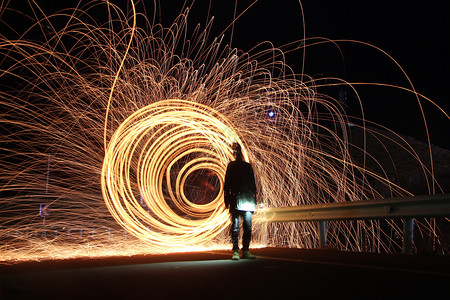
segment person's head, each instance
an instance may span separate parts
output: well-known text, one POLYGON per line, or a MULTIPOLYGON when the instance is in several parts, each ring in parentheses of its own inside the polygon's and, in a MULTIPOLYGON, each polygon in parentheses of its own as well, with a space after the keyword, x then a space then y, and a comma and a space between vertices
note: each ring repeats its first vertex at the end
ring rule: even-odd
POLYGON ((236 160, 243 160, 242 150, 240 144, 236 142, 232 144, 233 155, 236 160))

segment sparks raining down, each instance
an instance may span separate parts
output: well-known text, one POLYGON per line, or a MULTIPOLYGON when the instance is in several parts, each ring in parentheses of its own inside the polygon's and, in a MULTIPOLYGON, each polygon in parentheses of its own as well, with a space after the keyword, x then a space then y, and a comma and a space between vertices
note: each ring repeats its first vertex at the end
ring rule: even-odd
MULTIPOLYGON (((412 194, 395 184, 381 172, 377 173, 365 169, 364 165, 353 161, 350 152, 348 119, 338 101, 316 92, 316 82, 305 75, 294 75, 284 62, 282 50, 271 48, 245 53, 226 45, 224 35, 213 38, 207 35, 213 23, 188 35, 188 10, 179 16, 170 28, 164 28, 140 15, 130 0, 130 11, 124 11, 110 2, 93 2, 47 16, 33 3, 34 21, 24 34, 14 32, 1 36, 0 46, 1 58, 0 76, 3 87, 0 93, 0 125, 2 129, 0 232, 2 260, 8 260, 166 252, 205 248, 228 248, 228 215, 223 204, 223 179, 227 163, 232 158, 230 146, 236 140, 242 145, 246 160, 252 161, 258 181, 259 199, 263 207, 274 207, 361 200, 412 194), (108 22, 100 23, 90 16, 95 11, 107 12, 108 22), (210 193, 199 198, 198 190, 210 193)), ((332 222, 328 233, 330 246, 341 249, 361 251, 394 251, 399 248, 399 223, 384 221, 332 222)), ((301 223, 267 224, 259 221, 255 229, 255 244, 274 246, 315 247, 317 224, 301 223)), ((403 140, 401 146, 417 159, 433 193, 437 185, 431 168, 419 160, 413 149, 403 140)), ((437 228, 433 222, 421 222, 421 231, 437 238, 437 228)), ((366 119, 352 124, 368 134, 378 134, 364 127, 366 119)), ((339 79, 333 85, 348 85, 339 79)), ((359 152, 370 157, 363 147, 359 152)), ((2 7, 0 12, 9 12, 8 8, 2 7)))

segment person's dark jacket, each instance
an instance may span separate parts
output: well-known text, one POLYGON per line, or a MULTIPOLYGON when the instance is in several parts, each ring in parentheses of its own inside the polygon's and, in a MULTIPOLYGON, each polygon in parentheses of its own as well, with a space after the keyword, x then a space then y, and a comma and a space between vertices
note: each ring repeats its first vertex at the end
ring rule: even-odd
POLYGON ((256 186, 254 174, 251 164, 248 163, 242 160, 236 160, 230 162, 227 167, 224 185, 224 199, 226 207, 231 210, 248 211, 256 211, 256 186))

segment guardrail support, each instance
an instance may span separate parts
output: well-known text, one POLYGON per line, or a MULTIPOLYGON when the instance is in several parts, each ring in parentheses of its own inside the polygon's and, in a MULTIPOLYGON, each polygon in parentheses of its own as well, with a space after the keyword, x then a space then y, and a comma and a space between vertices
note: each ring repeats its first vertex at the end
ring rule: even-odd
POLYGON ((402 252, 405 253, 409 254, 413 253, 414 230, 414 223, 415 223, 413 218, 409 218, 404 220, 403 229, 403 243, 402 252))
POLYGON ((321 248, 325 248, 327 244, 326 233, 326 221, 320 221, 318 222, 319 232, 319 247, 321 248))

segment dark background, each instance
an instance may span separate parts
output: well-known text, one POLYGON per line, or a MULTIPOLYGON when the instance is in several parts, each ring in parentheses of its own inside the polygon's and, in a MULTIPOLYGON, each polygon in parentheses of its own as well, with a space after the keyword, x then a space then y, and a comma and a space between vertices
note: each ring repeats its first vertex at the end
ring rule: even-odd
MULTIPOLYGON (((139 0, 137 4, 137 11, 145 13, 151 19, 169 26, 177 15, 187 6, 191 7, 188 26, 192 29, 199 23, 204 27, 208 19, 215 16, 211 36, 225 33, 225 41, 234 47, 247 51, 262 41, 271 41, 275 47, 302 40, 306 31, 306 38, 321 37, 334 40, 349 39, 369 43, 380 48, 395 59, 409 76, 417 92, 429 98, 449 113, 450 107, 447 92, 450 48, 449 43, 450 37, 448 15, 450 8, 450 1, 405 1, 305 0, 301 2, 294 0, 251 0, 221 1, 199 0, 195 1, 171 0, 139 0), (233 20, 248 8, 246 12, 230 27, 233 20)), ((330 43, 306 48, 306 54, 299 50, 286 56, 287 62, 297 73, 301 72, 314 78, 337 77, 350 82, 376 82, 411 88, 401 70, 388 56, 373 48, 356 43, 338 42, 337 45, 330 43), (305 64, 302 70, 303 53, 305 56, 305 64)), ((391 88, 355 86, 363 102, 365 117, 369 120, 386 126, 402 134, 411 136, 420 141, 426 141, 426 133, 418 103, 414 95, 391 88)), ((432 144, 450 149, 449 120, 432 105, 422 99, 432 144)), ((51 13, 59 9, 76 5, 78 1, 72 0, 64 1, 41 0, 37 2, 45 12, 51 13)), ((356 96, 348 90, 348 115, 359 118, 361 114, 356 96)), ((22 9, 28 5, 26 0, 17 0, 9 2, 10 7, 22 9)), ((339 95, 337 89, 318 89, 337 99, 339 95)), ((123 0, 110 0, 126 10, 131 2, 123 0)), ((105 18, 104 12, 99 11, 98 18, 105 18)), ((12 25, 24 26, 23 22, 12 25)))
MULTIPOLYGON (((207 1, 196 1, 191 9, 190 18, 193 27, 197 22, 203 24, 208 16, 215 16, 213 34, 219 34, 231 23, 235 16, 239 16, 246 8, 251 7, 234 23, 232 46, 245 51, 264 41, 270 41, 277 47, 302 39, 304 28, 307 38, 322 37, 335 40, 347 39, 370 43, 384 51, 394 59, 404 70, 412 82, 417 92, 429 98, 448 113, 450 107, 447 93, 450 45, 450 38, 448 13, 450 9, 449 1, 358 1, 308 0, 300 2, 293 0, 261 0, 252 5, 253 1, 238 0, 235 13, 235 1, 207 1), (305 21, 303 23, 301 6, 305 21)), ((338 42, 337 46, 331 43, 306 48, 304 75, 309 75, 316 79, 326 77, 338 77, 351 82, 372 82, 396 85, 407 88, 412 88, 399 67, 388 56, 373 48, 356 43, 338 42)), ((366 119, 386 126, 402 134, 411 136, 421 141, 426 141, 426 133, 419 105, 414 95, 391 88, 356 86, 362 99, 366 119)), ((450 140, 448 136, 450 122, 439 110, 424 100, 420 100, 425 112, 432 144, 450 149, 450 140)), ((181 1, 166 1, 162 1, 161 14, 162 23, 167 22, 177 15, 181 1)), ((299 51, 287 56, 287 63, 297 72, 302 72, 302 64, 303 52, 299 51)), ((347 113, 356 117, 361 117, 356 97, 349 92, 348 99, 349 109, 347 113)), ((338 99, 338 90, 323 90, 338 99)), ((225 40, 230 41, 231 27, 225 34, 225 40)), ((148 0, 146 4, 148 10, 153 9, 148 0)))

